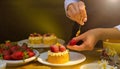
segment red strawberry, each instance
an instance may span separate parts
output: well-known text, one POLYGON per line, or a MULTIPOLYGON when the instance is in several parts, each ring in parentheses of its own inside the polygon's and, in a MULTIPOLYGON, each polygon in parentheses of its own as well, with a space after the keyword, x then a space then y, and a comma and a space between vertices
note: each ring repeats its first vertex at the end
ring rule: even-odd
POLYGON ((18 51, 14 52, 11 56, 11 58, 15 60, 19 60, 23 59, 24 53, 21 51, 18 51))
POLYGON ((59 46, 59 50, 62 52, 66 50, 65 46, 61 46, 63 45, 59 46))
POLYGON ((2 54, 3 52, 3 55, 10 55, 11 53, 11 51, 9 50, 3 50, 2 54))
POLYGON ((4 52, 3 51, 3 49, 0 49, 0 53, 4 52))
POLYGON ((74 39, 72 39, 69 43, 69 45, 76 45, 77 41, 74 39))
POLYGON ((19 50, 21 48, 18 46, 14 46, 10 47, 10 50, 13 52, 15 52, 19 50))
POLYGON ((50 45, 50 50, 53 52, 59 52, 59 47, 54 45, 52 45, 51 47, 50 45))
POLYGON ((35 55, 35 53, 30 51, 28 51, 28 56, 31 57, 35 55))
POLYGON ((11 42, 9 40, 5 42, 5 46, 11 46, 11 42))
POLYGON ((4 55, 3 58, 5 60, 10 60, 11 58, 11 56, 9 55, 4 55))
POLYGON ((33 51, 31 48, 27 48, 27 52, 28 51, 34 52, 33 51))
POLYGON ((29 48, 25 45, 23 45, 20 47, 24 50, 27 50, 29 48))

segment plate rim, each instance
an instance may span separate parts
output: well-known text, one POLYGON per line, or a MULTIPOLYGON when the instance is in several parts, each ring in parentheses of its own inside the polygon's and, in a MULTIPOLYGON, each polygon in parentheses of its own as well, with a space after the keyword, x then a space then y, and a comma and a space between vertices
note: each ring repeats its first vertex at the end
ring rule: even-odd
MULTIPOLYGON (((29 46, 28 44, 28 47, 37 48, 49 48, 51 46, 46 45, 42 43, 43 44, 33 44, 34 45, 36 46, 29 46), (39 47, 39 45, 40 45, 40 46, 39 47)), ((21 43, 23 43, 23 41, 27 41, 25 43, 29 44, 27 43, 28 41, 28 39, 24 39, 17 42, 17 44, 21 46, 21 43)), ((59 38, 56 40, 60 41, 64 42, 62 44, 66 43, 65 42, 65 40, 59 38)), ((31 44, 31 45, 32 45, 32 44, 31 44)))
POLYGON ((68 66, 78 64, 84 62, 86 59, 85 55, 82 54, 77 52, 71 51, 68 53, 74 53, 78 54, 82 56, 82 59, 79 59, 79 62, 78 60, 74 61, 70 61, 64 64, 53 64, 46 61, 46 62, 42 60, 42 58, 40 56, 44 54, 47 54, 47 52, 45 52, 41 53, 39 57, 37 59, 37 61, 43 64, 49 65, 52 66, 68 66), (72 64, 69 63, 72 62, 72 64))

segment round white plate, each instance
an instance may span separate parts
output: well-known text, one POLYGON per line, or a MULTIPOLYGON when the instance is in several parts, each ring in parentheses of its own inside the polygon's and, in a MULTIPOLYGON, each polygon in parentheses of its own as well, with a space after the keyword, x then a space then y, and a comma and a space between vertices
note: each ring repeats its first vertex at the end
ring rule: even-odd
MULTIPOLYGON (((90 64, 85 64, 80 67, 80 69, 102 69, 101 66, 100 68, 98 63, 88 63, 90 64)), ((106 69, 112 69, 112 66, 108 65, 107 64, 106 69)))
POLYGON ((7 64, 7 66, 15 66, 22 65, 29 62, 34 60, 39 56, 39 52, 37 50, 33 50, 35 54, 33 57, 28 58, 24 60, 2 60, 5 61, 7 64))
POLYGON ((55 66, 68 66, 77 64, 82 62, 85 61, 86 58, 83 54, 75 52, 70 52, 70 61, 66 63, 62 64, 53 64, 46 61, 47 57, 48 57, 48 53, 46 52, 42 53, 41 53, 37 60, 41 63, 48 65, 55 66))
MULTIPOLYGON (((38 48, 46 48, 51 47, 49 45, 41 44, 30 44, 28 40, 29 39, 25 39, 25 40, 18 41, 18 45, 22 46, 23 43, 27 43, 29 47, 38 48)), ((65 42, 65 41, 61 39, 56 40, 59 42, 57 43, 64 44, 65 42)))

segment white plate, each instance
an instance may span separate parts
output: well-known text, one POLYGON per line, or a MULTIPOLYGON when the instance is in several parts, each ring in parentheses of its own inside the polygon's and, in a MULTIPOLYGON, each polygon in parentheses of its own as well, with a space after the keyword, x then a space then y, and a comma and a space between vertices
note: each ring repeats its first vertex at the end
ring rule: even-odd
MULTIPOLYGON (((97 63, 88 63, 90 64, 85 64, 80 67, 80 69, 101 69, 103 68, 99 68, 99 64, 97 63)), ((108 65, 107 64, 106 69, 112 69, 112 66, 108 65)))
MULTIPOLYGON (((28 40, 29 39, 25 39, 25 40, 18 41, 18 45, 22 46, 23 43, 27 43, 29 47, 38 48, 46 48, 51 47, 49 45, 41 44, 30 44, 28 40)), ((64 44, 65 42, 65 41, 61 39, 56 40, 59 42, 57 43, 64 44)))
POLYGON ((2 60, 5 61, 7 64, 7 66, 15 66, 22 65, 29 62, 34 60, 39 56, 39 52, 37 50, 33 50, 35 54, 35 56, 28 58, 24 60, 2 60))
POLYGON ((77 64, 82 62, 85 61, 86 58, 83 54, 75 52, 70 52, 70 61, 66 63, 62 64, 53 64, 46 61, 47 57, 48 57, 48 53, 46 52, 42 53, 41 53, 37 60, 41 63, 48 65, 55 66, 68 66, 77 64))

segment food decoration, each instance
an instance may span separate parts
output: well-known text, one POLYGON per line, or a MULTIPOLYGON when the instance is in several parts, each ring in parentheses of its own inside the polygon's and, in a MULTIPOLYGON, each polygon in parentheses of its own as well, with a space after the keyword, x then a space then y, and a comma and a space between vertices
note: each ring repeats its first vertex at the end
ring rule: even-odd
POLYGON ((57 43, 57 44, 50 46, 50 50, 48 52, 48 56, 47 61, 50 63, 57 64, 61 64, 65 63, 69 61, 69 50, 66 49, 65 46, 64 46, 61 44, 57 43))

